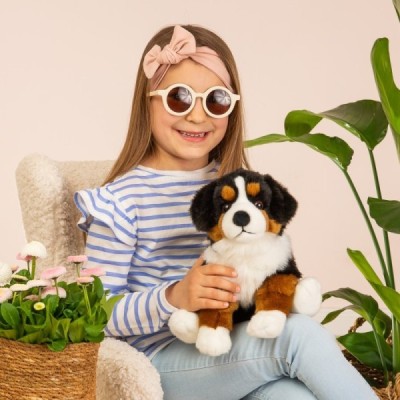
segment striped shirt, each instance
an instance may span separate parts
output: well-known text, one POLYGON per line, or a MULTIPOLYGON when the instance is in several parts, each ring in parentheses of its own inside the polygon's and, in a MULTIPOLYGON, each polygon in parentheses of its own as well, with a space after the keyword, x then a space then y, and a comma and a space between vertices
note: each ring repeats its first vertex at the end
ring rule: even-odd
POLYGON ((75 193, 74 201, 83 215, 77 225, 84 231, 88 233, 86 246, 87 266, 102 266, 107 274, 102 278, 105 289, 109 289, 111 294, 125 294, 116 305, 105 331, 106 335, 121 338, 151 358, 158 351, 172 341, 174 337, 169 330, 167 323, 171 313, 176 309, 166 300, 165 293, 167 287, 183 278, 187 271, 207 246, 206 235, 195 230, 188 210, 194 194, 204 185, 216 177, 217 169, 216 163, 212 162, 205 168, 194 171, 162 171, 140 166, 133 169, 113 182, 99 188, 83 190, 75 193))

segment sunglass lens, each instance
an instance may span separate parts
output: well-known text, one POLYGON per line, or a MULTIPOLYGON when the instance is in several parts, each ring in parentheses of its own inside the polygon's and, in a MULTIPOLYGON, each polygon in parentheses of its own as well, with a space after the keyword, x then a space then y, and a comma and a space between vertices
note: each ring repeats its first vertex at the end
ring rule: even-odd
POLYGON ((192 103, 192 96, 188 89, 183 87, 173 87, 169 92, 167 96, 167 103, 171 110, 177 113, 182 113, 188 110, 192 103))
POLYGON ((215 115, 222 115, 228 111, 231 105, 232 100, 228 92, 222 89, 217 89, 210 92, 207 97, 206 102, 207 107, 210 112, 215 115))

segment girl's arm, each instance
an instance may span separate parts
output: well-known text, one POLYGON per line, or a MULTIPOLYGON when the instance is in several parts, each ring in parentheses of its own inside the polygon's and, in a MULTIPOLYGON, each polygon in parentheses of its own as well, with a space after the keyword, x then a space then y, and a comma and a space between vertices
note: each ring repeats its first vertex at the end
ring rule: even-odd
POLYGON ((111 295, 116 294, 124 294, 123 298, 116 304, 106 330, 107 335, 121 337, 145 334, 157 332, 164 325, 175 308, 166 300, 165 293, 166 289, 175 282, 167 281, 154 286, 147 291, 135 292, 130 292, 128 286, 128 273, 130 268, 132 256, 135 250, 133 246, 125 244, 116 237, 112 229, 94 218, 89 227, 86 246, 86 254, 88 258, 87 266, 100 266, 104 268, 106 275, 102 277, 104 288, 110 290, 111 295))

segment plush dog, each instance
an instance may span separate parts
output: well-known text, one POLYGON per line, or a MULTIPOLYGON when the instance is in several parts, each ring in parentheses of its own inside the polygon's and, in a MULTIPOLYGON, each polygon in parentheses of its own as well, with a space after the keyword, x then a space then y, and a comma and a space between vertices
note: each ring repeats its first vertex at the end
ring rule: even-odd
POLYGON ((206 264, 215 263, 234 267, 237 272, 236 281, 241 289, 237 302, 224 309, 205 309, 195 313, 177 309, 170 317, 169 326, 172 333, 181 340, 187 343, 195 343, 201 353, 215 356, 228 352, 231 347, 230 332, 233 326, 234 315, 243 320, 243 312, 251 315, 246 331, 249 335, 261 338, 275 338, 282 332, 288 314, 293 311, 311 315, 317 312, 321 303, 321 291, 319 283, 313 278, 302 278, 294 259, 289 238, 284 232, 285 227, 295 214, 297 207, 297 202, 287 190, 270 176, 247 170, 239 169, 206 185, 198 191, 193 200, 190 210, 195 227, 200 231, 207 232, 211 243, 203 254, 206 264))

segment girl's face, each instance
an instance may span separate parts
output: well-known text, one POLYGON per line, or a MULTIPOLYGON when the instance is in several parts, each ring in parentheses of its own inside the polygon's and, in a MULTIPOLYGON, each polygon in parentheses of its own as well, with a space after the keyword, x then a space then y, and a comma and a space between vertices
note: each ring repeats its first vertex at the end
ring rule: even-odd
MULTIPOLYGON (((197 98, 194 108, 189 114, 182 116, 173 116, 166 111, 163 105, 161 96, 153 96, 151 100, 150 109, 152 133, 156 149, 154 155, 144 159, 142 164, 154 168, 168 170, 193 170, 205 167, 209 162, 208 158, 210 151, 216 147, 224 137, 228 123, 228 117, 219 118, 213 118, 207 115, 203 108, 201 98, 197 98)), ((224 86, 218 76, 205 67, 187 58, 178 64, 170 67, 157 89, 164 89, 175 83, 183 83, 189 86, 196 92, 202 93, 213 86, 224 86)))

